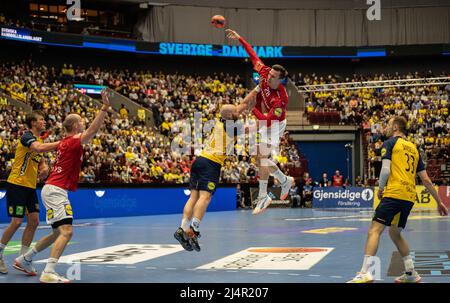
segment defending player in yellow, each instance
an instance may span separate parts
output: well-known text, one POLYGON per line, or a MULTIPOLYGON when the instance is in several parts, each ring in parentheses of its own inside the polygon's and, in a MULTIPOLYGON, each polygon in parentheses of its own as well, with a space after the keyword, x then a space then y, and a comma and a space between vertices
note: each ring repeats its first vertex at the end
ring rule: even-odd
MULTIPOLYGON (((12 218, 10 223, 4 232, 0 241, 0 274, 7 274, 8 270, 3 260, 3 252, 6 246, 17 230, 21 225, 25 216, 27 217, 27 225, 23 233, 22 242, 21 255, 28 251, 36 230, 39 224, 39 204, 36 192, 36 185, 38 176, 41 180, 45 178, 48 172, 48 166, 45 159, 40 153, 51 151, 55 149, 59 143, 59 141, 52 143, 44 143, 40 137, 41 132, 45 130, 46 123, 44 118, 44 114, 38 111, 34 111, 26 116, 26 123, 29 129, 21 137, 16 148, 14 162, 7 181, 7 188, 6 195, 8 216, 12 218)), ((14 268, 23 272, 30 276, 36 276, 36 271, 32 266, 30 262, 25 264, 13 264, 14 268)))
POLYGON ((224 105, 221 109, 221 119, 216 122, 210 135, 206 141, 205 146, 199 156, 197 157, 192 165, 190 175, 190 188, 191 192, 189 200, 186 203, 183 212, 181 225, 174 234, 175 239, 179 241, 183 248, 189 251, 195 250, 200 251, 198 239, 200 237, 199 226, 219 182, 221 172, 221 168, 227 156, 227 151, 230 146, 234 146, 235 141, 234 136, 227 133, 225 125, 225 120, 235 120, 238 114, 236 106, 231 105, 224 105))
POLYGON ((385 130, 388 140, 384 142, 382 149, 382 168, 380 173, 378 198, 382 199, 375 212, 367 239, 364 259, 361 271, 349 283, 369 283, 374 281, 374 276, 369 272, 369 268, 378 249, 380 237, 386 226, 389 226, 389 235, 396 246, 403 259, 405 268, 404 274, 395 279, 395 283, 417 283, 421 281, 419 274, 415 271, 413 262, 407 242, 401 234, 402 229, 404 229, 411 210, 416 200, 416 173, 426 188, 437 202, 439 215, 448 216, 448 210, 442 202, 431 181, 426 171, 418 150, 414 144, 406 140, 407 122, 404 117, 397 116, 390 119, 385 130))

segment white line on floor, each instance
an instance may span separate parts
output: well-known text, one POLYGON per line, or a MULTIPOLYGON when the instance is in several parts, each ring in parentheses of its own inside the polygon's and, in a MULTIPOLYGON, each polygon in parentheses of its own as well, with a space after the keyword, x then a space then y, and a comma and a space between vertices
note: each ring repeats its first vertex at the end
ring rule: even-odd
POLYGON ((337 219, 356 218, 367 218, 367 216, 355 215, 351 216, 342 216, 324 217, 318 217, 300 218, 286 218, 283 220, 290 221, 301 221, 316 220, 320 220, 337 219))
POLYGON ((176 270, 176 268, 164 268, 167 270, 176 270))
POLYGON ((226 272, 235 273, 239 271, 227 270, 226 272))
POLYGON ((299 276, 301 274, 294 274, 290 273, 287 275, 294 276, 299 276))
POLYGON ((309 274, 308 276, 315 277, 320 277, 320 275, 309 274))
POLYGON ((274 275, 279 275, 281 273, 274 273, 270 272, 267 274, 274 275))
POLYGON ((146 267, 146 269, 156 269, 156 267, 146 267))
POLYGON ((116 268, 118 266, 113 266, 109 265, 106 267, 111 268, 116 268))
POLYGON ((91 267, 98 267, 98 265, 94 265, 93 266, 92 264, 87 266, 91 267))
POLYGON ((341 276, 330 276, 330 278, 344 278, 341 276))
POLYGON ((247 271, 249 272, 246 273, 253 274, 258 274, 258 272, 247 271))
POLYGON ((126 268, 130 268, 135 269, 137 267, 135 266, 126 266, 126 268))

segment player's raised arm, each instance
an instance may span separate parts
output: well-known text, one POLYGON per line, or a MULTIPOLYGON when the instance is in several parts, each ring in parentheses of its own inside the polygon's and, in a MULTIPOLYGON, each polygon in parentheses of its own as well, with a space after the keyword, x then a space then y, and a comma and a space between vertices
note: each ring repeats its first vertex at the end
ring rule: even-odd
POLYGON ((259 72, 264 65, 264 64, 257 55, 249 43, 244 40, 236 31, 230 29, 226 29, 227 37, 234 40, 238 40, 243 46, 249 56, 252 63, 255 71, 259 72))
POLYGON ((249 94, 247 94, 243 101, 236 107, 236 111, 238 115, 242 114, 244 111, 253 109, 256 103, 256 99, 257 95, 260 90, 259 86, 258 86, 252 90, 249 94))
POLYGON ((103 105, 101 109, 94 120, 91 124, 88 129, 84 131, 81 135, 81 143, 84 144, 88 142, 93 138, 100 128, 105 118, 107 112, 110 106, 110 104, 108 96, 106 90, 104 89, 101 93, 103 105))

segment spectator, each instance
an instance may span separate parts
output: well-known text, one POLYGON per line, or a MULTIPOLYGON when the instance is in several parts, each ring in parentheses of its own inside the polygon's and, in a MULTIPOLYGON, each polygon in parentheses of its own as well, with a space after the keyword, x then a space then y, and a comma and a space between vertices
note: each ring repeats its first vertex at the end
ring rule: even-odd
POLYGON ((340 171, 338 170, 336 170, 335 175, 333 177, 333 186, 336 187, 342 187, 343 185, 343 177, 344 176, 340 175, 340 171))
POLYGON ((355 186, 358 187, 363 187, 363 181, 361 177, 362 176, 357 176, 356 180, 355 181, 355 186))
POLYGON ((244 191, 241 190, 241 185, 238 183, 236 187, 237 197, 237 203, 238 207, 245 209, 247 209, 247 207, 245 203, 246 202, 245 199, 244 191))
POLYGON ((289 192, 290 199, 292 204, 293 209, 299 206, 302 207, 305 205, 302 203, 301 195, 300 197, 299 189, 296 183, 294 183, 289 192))
POLYGON ((121 104, 121 109, 120 107, 119 112, 121 119, 128 119, 129 112, 127 108, 126 109, 124 104, 121 104))
POLYGON ((312 183, 310 179, 308 179, 303 187, 303 198, 302 200, 306 206, 306 203, 312 203, 313 195, 313 187, 312 183))
POLYGON ((327 177, 327 173, 323 173, 322 177, 319 182, 319 186, 322 187, 328 187, 329 183, 329 181, 327 177))

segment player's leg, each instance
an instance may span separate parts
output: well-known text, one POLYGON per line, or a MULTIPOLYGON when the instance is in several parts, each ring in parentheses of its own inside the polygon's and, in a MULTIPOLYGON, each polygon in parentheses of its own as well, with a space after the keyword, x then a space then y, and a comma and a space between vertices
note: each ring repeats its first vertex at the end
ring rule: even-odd
POLYGON ((8 270, 5 263, 3 259, 3 254, 6 247, 9 242, 13 236, 22 224, 25 213, 25 205, 26 197, 24 196, 24 192, 20 186, 15 185, 7 183, 6 198, 7 213, 10 218, 11 216, 11 221, 4 231, 1 238, 0 243, 0 274, 7 274, 8 270))
POLYGON ((190 226, 190 222, 191 222, 195 207, 199 201, 200 193, 200 191, 196 190, 191 190, 191 194, 189 199, 185 205, 183 211, 183 213, 181 227, 185 232, 189 230, 190 226))
POLYGON ((46 249, 55 242, 59 234, 59 229, 53 229, 49 235, 45 236, 38 241, 33 248, 25 253, 20 255, 19 257, 15 259, 14 266, 15 268, 20 270, 30 275, 34 275, 28 273, 33 273, 37 274, 36 270, 34 270, 32 263, 34 256, 40 252, 46 249))
POLYGON ((194 209, 199 197, 199 190, 191 189, 190 197, 184 207, 182 217, 181 226, 176 230, 174 234, 174 238, 181 244, 184 249, 188 251, 192 251, 193 249, 189 241, 189 237, 188 237, 187 233, 190 229, 190 224, 194 209))
POLYGON ((197 186, 199 194, 198 199, 194 207, 192 218, 189 231, 187 233, 191 245, 194 250, 200 251, 200 247, 198 242, 198 238, 200 238, 200 234, 199 229, 200 223, 204 216, 211 199, 214 194, 219 183, 221 170, 221 165, 208 159, 204 158, 199 158, 201 164, 202 172, 198 177, 197 181, 197 186))
POLYGON ((71 239, 73 234, 72 219, 64 219, 55 223, 51 226, 58 229, 58 235, 51 250, 46 266, 40 277, 40 281, 44 283, 69 283, 70 281, 62 276, 56 273, 55 268, 58 262, 58 261, 65 249, 65 248, 71 239))
POLYGON ((22 238, 22 247, 19 255, 25 254, 29 249, 33 239, 36 231, 39 225, 39 204, 37 194, 35 190, 31 190, 33 191, 29 191, 27 202, 27 224, 23 233, 22 238))
MULTIPOLYGON (((73 231, 72 225, 73 219, 73 213, 68 196, 67 191, 55 186, 46 184, 41 193, 43 203, 47 211, 47 223, 51 225, 53 229, 58 231, 46 266, 40 277, 40 281, 44 283, 67 283, 71 281, 59 275, 55 270, 56 265, 65 248, 72 237, 73 231)), ((39 244, 44 247, 54 239, 50 236, 39 244)))
POLYGON ((389 233, 390 237, 396 246, 399 252, 402 257, 404 263, 405 271, 401 276, 396 278, 395 281, 397 283, 417 283, 421 281, 420 275, 415 271, 412 256, 410 255, 410 251, 409 246, 406 240, 401 233, 404 228, 405 228, 408 217, 413 204, 409 204, 409 206, 407 202, 399 202, 399 204, 404 209, 400 212, 398 221, 393 222, 393 223, 389 229, 389 233))
MULTIPOLYGON (((273 172, 273 168, 268 161, 270 161, 267 156, 261 152, 259 152, 256 158, 256 161, 258 165, 259 187, 258 197, 255 201, 256 205, 253 210, 252 214, 257 215, 262 214, 271 203, 272 199, 268 194, 267 189, 269 176, 271 172, 271 168, 273 172)), ((260 147, 257 148, 260 150, 260 147)))
POLYGON ((397 202, 389 198, 383 198, 377 208, 376 208, 368 234, 365 249, 365 254, 362 267, 360 271, 349 283, 369 283, 375 281, 371 274, 368 270, 373 261, 373 257, 377 253, 380 237, 386 226, 391 226, 392 223, 396 224, 396 220, 400 217, 400 210, 397 202))
POLYGON ((20 253, 21 254, 25 254, 29 249, 33 239, 38 226, 39 226, 39 213, 35 212, 33 213, 29 213, 27 216, 27 224, 23 233, 22 238, 22 247, 20 253))
MULTIPOLYGON (((294 178, 285 175, 279 168, 276 163, 272 160, 268 159, 269 162, 267 163, 269 167, 270 173, 275 179, 277 179, 281 186, 281 190, 280 199, 285 200, 288 196, 289 191, 294 183, 294 178)), ((270 148, 272 158, 279 153, 281 138, 283 137, 286 126, 286 120, 279 122, 274 120, 270 128, 271 141, 271 145, 269 145, 269 150, 270 148)))
POLYGON ((212 197, 212 193, 208 191, 202 190, 200 192, 199 198, 194 208, 193 216, 191 222, 189 231, 187 233, 191 241, 192 246, 196 251, 200 251, 200 247, 198 242, 198 238, 200 238, 200 229, 199 231, 201 221, 205 214, 212 197))
POLYGON ((12 218, 10 223, 7 227, 4 231, 4 232, 0 241, 0 273, 3 274, 7 274, 8 270, 3 258, 3 254, 6 247, 9 242, 17 230, 21 225, 23 221, 23 218, 13 217, 12 218))
POLYGON ((18 261, 21 256, 28 252, 36 230, 39 224, 39 212, 34 211, 30 213, 31 210, 27 210, 27 225, 23 233, 22 238, 22 244, 20 253, 18 258, 15 259, 13 267, 18 270, 23 272, 30 276, 35 276, 37 273, 36 269, 33 266, 31 261, 27 262, 24 260, 23 262, 18 261))
POLYGON ((409 248, 408 244, 405 238, 401 234, 402 228, 395 226, 391 226, 389 230, 389 234, 392 240, 396 246, 399 252, 402 257, 404 264, 405 270, 404 274, 396 278, 395 283, 417 283, 421 281, 421 278, 415 270, 413 261, 409 248))
POLYGON ((353 279, 348 282, 351 283, 370 283, 374 281, 374 277, 372 275, 369 271, 369 269, 373 261, 373 258, 376 254, 378 249, 380 237, 385 228, 385 225, 380 223, 376 221, 372 221, 372 223, 369 229, 365 249, 365 253, 363 263, 360 271, 353 279))

